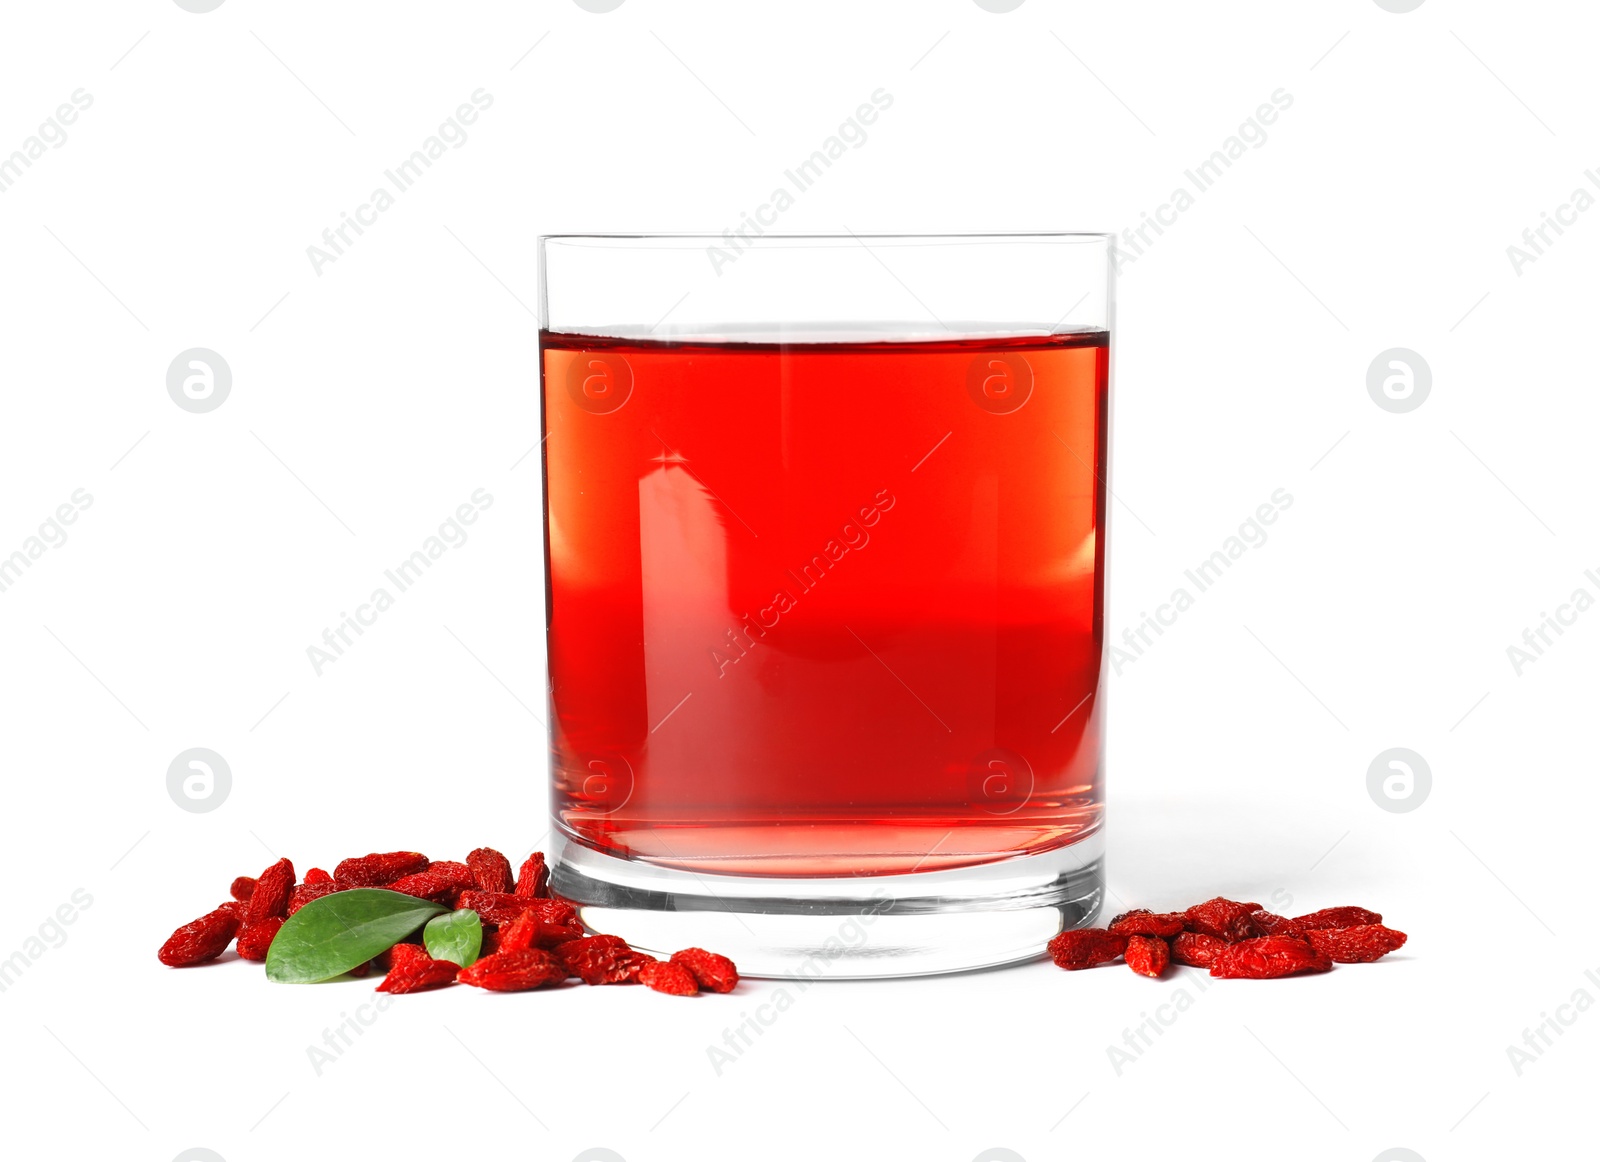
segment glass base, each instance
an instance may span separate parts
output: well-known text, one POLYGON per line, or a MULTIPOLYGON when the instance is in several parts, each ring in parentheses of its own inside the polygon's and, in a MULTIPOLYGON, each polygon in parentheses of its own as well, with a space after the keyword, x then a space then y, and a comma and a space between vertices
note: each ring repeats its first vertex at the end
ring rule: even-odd
POLYGON ((1103 831, 1056 850, 971 867, 900 875, 819 878, 753 877, 702 874, 608 856, 558 834, 552 858, 551 891, 578 904, 583 921, 593 930, 621 935, 634 947, 664 958, 679 949, 697 945, 731 957, 743 976, 786 979, 856 979, 924 975, 987 968, 1041 957, 1047 941, 1061 930, 1091 924, 1102 906, 1104 890, 1103 831))

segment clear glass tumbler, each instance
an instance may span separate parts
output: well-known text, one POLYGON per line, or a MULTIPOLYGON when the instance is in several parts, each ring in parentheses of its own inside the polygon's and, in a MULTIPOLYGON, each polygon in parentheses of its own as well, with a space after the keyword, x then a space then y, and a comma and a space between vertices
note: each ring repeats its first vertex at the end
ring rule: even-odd
POLYGON ((585 921, 657 953, 697 944, 727 953, 751 976, 860 977, 955 971, 1036 957, 1057 930, 1091 922, 1102 904, 1104 602, 1112 265, 1109 235, 771 236, 554 236, 541 239, 541 361, 555 891, 581 904, 585 921))

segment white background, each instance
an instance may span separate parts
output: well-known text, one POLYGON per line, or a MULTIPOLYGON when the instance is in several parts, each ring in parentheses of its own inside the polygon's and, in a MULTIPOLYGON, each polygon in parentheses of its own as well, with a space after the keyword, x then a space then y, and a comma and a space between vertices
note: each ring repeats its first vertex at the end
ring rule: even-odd
POLYGON ((971 3, 626 4, 602 16, 563 0, 442 5, 233 0, 202 16, 161 0, 7 6, 0 38, 0 155, 18 147, 80 87, 94 103, 0 198, 4 421, 0 426, 0 556, 17 549, 80 487, 93 503, 0 597, 6 796, 0 958, 21 950, 77 888, 93 899, 0 994, 9 1155, 170 1159, 197 1145, 228 1159, 491 1156, 566 1160, 597 1146, 628 1158, 974 1157, 996 1146, 1028 1159, 1132 1153, 1368 1160, 1399 1146, 1428 1158, 1505 1158, 1578 1126, 1591 1099, 1600 1013, 1557 1006, 1600 991, 1588 852, 1596 801, 1591 722, 1600 613, 1588 612, 1519 676, 1506 650, 1600 567, 1593 508, 1595 262, 1600 214, 1585 214, 1519 275, 1505 251, 1600 166, 1592 68, 1597 19, 1589 5, 1438 0, 1396 15, 1370 1, 1111 5, 1033 1, 1000 15, 971 3), (1289 911, 1360 902, 1412 935, 1402 954, 1314 979, 1213 985, 1190 969, 1153 983, 1120 968, 1066 975, 1047 963, 944 979, 813 985, 719 1076, 706 1049, 785 986, 765 981, 691 1003, 623 987, 497 997, 462 988, 400 999, 319 1075, 306 1050, 373 997, 370 984, 277 988, 241 961, 180 973, 156 964, 159 941, 280 853, 304 868, 375 848, 418 847, 441 859, 488 842, 519 860, 544 832, 543 669, 536 400, 536 235, 566 230, 712 230, 733 226, 879 86, 895 104, 783 219, 787 230, 1119 229, 1135 226, 1280 87, 1294 104, 1120 279, 1110 626, 1132 626, 1279 487, 1295 498, 1269 536, 1113 684, 1109 763, 1112 904, 1171 906, 1230 892, 1289 911), (305 650, 479 487, 495 498, 471 533, 321 678, 305 650), (479 87, 494 97, 470 135, 320 276, 305 251, 479 87), (220 351, 233 370, 233 393, 214 413, 188 414, 166 394, 166 366, 193 345, 220 351), (195 745, 226 756, 233 790, 217 811, 186 813, 166 793, 168 762, 195 745), (1373 356, 1400 345, 1427 359, 1432 395, 1408 415, 1378 408, 1365 389, 1373 356), (1368 763, 1396 745, 1426 757, 1433 791, 1409 814, 1381 810, 1367 794, 1368 763), (1574 1023, 1519 1074, 1506 1049, 1558 1011, 1574 1023), (1179 995, 1152 1045, 1118 1072, 1107 1049, 1179 995))

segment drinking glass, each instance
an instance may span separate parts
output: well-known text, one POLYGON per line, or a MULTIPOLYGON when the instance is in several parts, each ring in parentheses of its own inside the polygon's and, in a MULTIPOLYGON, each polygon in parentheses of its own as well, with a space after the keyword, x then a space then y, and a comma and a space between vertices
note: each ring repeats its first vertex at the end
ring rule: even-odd
POLYGON ((1104 602, 1112 267, 1109 235, 1074 233, 925 236, 762 236, 553 235, 541 239, 540 324, 554 891, 580 905, 585 923, 661 955, 695 944, 730 954, 747 975, 809 978, 908 975, 975 968, 1038 956, 1056 931, 1093 921, 1103 893, 1104 602))

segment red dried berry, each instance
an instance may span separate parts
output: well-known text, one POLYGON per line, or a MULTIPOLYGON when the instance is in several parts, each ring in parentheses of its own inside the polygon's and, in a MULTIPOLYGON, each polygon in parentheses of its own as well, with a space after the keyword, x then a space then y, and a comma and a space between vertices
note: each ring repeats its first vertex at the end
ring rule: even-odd
POLYGON ((238 918, 242 924, 245 918, 249 902, 230 899, 219 905, 219 910, 226 910, 238 918))
POLYGON ((403 945, 396 948, 416 949, 416 952, 393 956, 386 976, 376 987, 376 991, 394 994, 410 993, 440 987, 454 983, 460 971, 460 966, 448 960, 437 960, 428 956, 426 951, 414 945, 403 945))
POLYGON ((242 959, 253 961, 264 961, 271 943, 284 922, 280 917, 270 917, 262 920, 245 922, 238 931, 236 950, 242 959))
POLYGON ((540 932, 540 925, 536 914, 531 909, 520 914, 507 926, 502 929, 497 929, 498 938, 494 951, 515 951, 534 947, 540 932))
POLYGON ((1186 919, 1185 913, 1154 913, 1147 909, 1135 909, 1114 918, 1107 926, 1108 930, 1117 934, 1168 937, 1176 935, 1184 930, 1186 919))
POLYGON ((506 857, 495 849, 484 847, 475 850, 468 855, 466 863, 474 875, 476 888, 484 891, 499 893, 512 893, 514 886, 511 865, 506 857))
POLYGON ((1288 918, 1263 910, 1257 910, 1251 914, 1251 919, 1260 935, 1277 935, 1298 936, 1302 934, 1304 929, 1298 920, 1288 918))
POLYGON ((247 922, 257 922, 270 918, 282 918, 286 916, 290 896, 295 883, 294 869, 290 860, 282 858, 262 872, 248 902, 245 918, 247 922))
POLYGON ((1306 938, 1313 949, 1337 963, 1366 963, 1374 961, 1404 945, 1407 939, 1407 934, 1373 923, 1338 929, 1316 929, 1306 932, 1306 938))
POLYGON ((690 971, 682 965, 670 962, 651 961, 638 969, 638 981, 653 990, 675 996, 692 996, 698 993, 699 987, 690 971))
POLYGON ((502 951, 479 959, 458 973, 456 979, 461 983, 493 991, 525 991, 564 981, 567 976, 566 970, 554 955, 542 949, 502 951))
POLYGON ((532 910, 540 919, 540 932, 536 942, 540 947, 552 948, 564 942, 583 937, 585 933, 574 906, 564 901, 552 899, 536 899, 532 910))
POLYGON ((682 966, 689 971, 701 989, 716 993, 728 993, 737 985, 739 978, 736 966, 729 958, 698 948, 693 947, 673 953, 671 962, 682 966))
POLYGON ((302 884, 315 886, 325 884, 330 884, 334 883, 334 877, 321 868, 313 868, 306 872, 302 880, 302 884))
POLYGON ((1111 961, 1122 955, 1130 938, 1124 934, 1112 933, 1103 929, 1086 928, 1063 931, 1049 941, 1047 948, 1057 967, 1069 970, 1083 969, 1111 961))
POLYGON ((1210 973, 1213 977, 1241 979, 1272 979, 1303 972, 1321 972, 1330 970, 1333 964, 1328 957, 1317 951, 1305 939, 1289 936, 1263 936, 1230 944, 1211 962, 1210 973))
POLYGON ((1381 914, 1355 906, 1340 906, 1320 910, 1294 919, 1302 931, 1340 929, 1366 925, 1380 925, 1383 918, 1381 914))
POLYGON ((543 853, 533 852, 521 867, 514 890, 516 895, 526 898, 538 898, 547 896, 548 871, 543 853))
POLYGON ((416 852, 399 851, 384 853, 372 853, 365 856, 348 858, 336 865, 333 878, 344 887, 384 887, 397 880, 425 869, 429 862, 426 856, 416 852))
POLYGON ((230 895, 236 901, 248 901, 254 891, 257 882, 254 877, 240 876, 234 879, 230 887, 230 895))
POLYGON ((641 979, 640 974, 646 965, 655 962, 655 958, 648 954, 630 949, 629 951, 619 954, 614 968, 601 983, 611 984, 632 983, 640 983, 641 979))
POLYGON ((363 978, 370 974, 374 967, 373 962, 369 960, 349 970, 346 975, 355 978, 363 978))
POLYGON ((1169 943, 1170 958, 1173 962, 1194 967, 1209 968, 1217 956, 1229 946, 1227 942, 1216 937, 1199 933, 1185 932, 1172 938, 1169 943))
POLYGON ((311 901, 341 889, 330 878, 325 882, 312 883, 309 880, 298 885, 292 890, 287 910, 287 915, 292 915, 311 901))
POLYGON ((431 864, 422 871, 407 875, 386 885, 387 890, 454 905, 458 895, 474 889, 476 881, 468 865, 452 862, 440 862, 431 864))
POLYGON ((1218 897, 1191 907, 1185 911, 1186 926, 1188 930, 1230 941, 1242 940, 1261 935, 1252 918, 1253 913, 1260 910, 1260 904, 1232 901, 1222 897, 1218 897))
POLYGON ((397 966, 403 966, 411 962, 418 962, 432 959, 422 944, 411 942, 404 942, 395 945, 385 952, 373 958, 374 965, 387 971, 397 966))
POLYGON ((456 902, 458 908, 474 910, 484 924, 508 925, 532 908, 533 901, 510 894, 470 890, 460 892, 456 902))
POLYGON ((1151 978, 1159 978, 1169 965, 1170 951, 1166 940, 1158 936, 1134 934, 1130 936, 1124 954, 1125 963, 1136 973, 1151 978))
POLYGON ((240 920, 234 909, 223 906, 177 929, 159 949, 158 958, 163 964, 174 967, 188 966, 213 960, 225 950, 239 930, 240 920))
POLYGON ((455 907, 474 910, 485 924, 507 925, 526 912, 531 912, 538 918, 540 929, 536 943, 547 948, 584 935, 575 907, 565 901, 546 898, 530 898, 471 890, 461 892, 455 902, 455 907))
POLYGON ((595 935, 566 941, 555 946, 554 952, 569 974, 577 976, 589 985, 617 984, 637 981, 640 968, 655 958, 631 950, 621 938, 608 935, 595 935))

